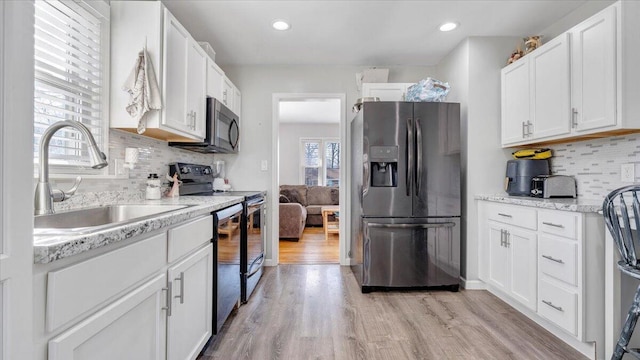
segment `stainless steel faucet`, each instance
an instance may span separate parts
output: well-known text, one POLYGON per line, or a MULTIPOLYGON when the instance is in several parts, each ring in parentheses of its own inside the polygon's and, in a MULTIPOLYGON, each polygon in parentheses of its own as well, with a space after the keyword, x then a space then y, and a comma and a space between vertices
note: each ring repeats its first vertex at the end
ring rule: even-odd
POLYGON ((80 176, 76 177, 76 181, 71 189, 65 192, 57 189, 51 189, 49 181, 49 148, 50 140, 57 131, 65 127, 71 127, 77 129, 85 138, 88 144, 91 166, 95 169, 103 168, 108 165, 105 154, 99 149, 93 136, 87 127, 79 122, 66 120, 57 122, 48 127, 42 135, 40 143, 39 154, 40 167, 38 184, 35 191, 35 215, 54 214, 53 201, 58 202, 63 201, 71 197, 76 191, 81 180, 80 176))

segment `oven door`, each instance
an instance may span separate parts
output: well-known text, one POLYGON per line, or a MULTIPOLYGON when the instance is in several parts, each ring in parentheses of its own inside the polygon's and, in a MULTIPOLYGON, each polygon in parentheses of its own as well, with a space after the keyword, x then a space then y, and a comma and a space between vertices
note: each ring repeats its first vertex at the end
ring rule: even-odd
POLYGON ((241 234, 240 223, 243 207, 239 204, 216 212, 215 222, 216 232, 214 237, 215 241, 215 248, 217 261, 214 269, 216 282, 214 286, 214 333, 217 334, 227 318, 240 299, 240 285, 241 281, 240 274, 240 262, 241 254, 240 250, 241 234))
POLYGON ((247 204, 247 267, 243 276, 244 280, 242 295, 242 300, 245 304, 255 288, 262 275, 264 260, 265 260, 264 249, 266 230, 265 218, 266 212, 265 200, 263 199, 257 202, 247 204))
POLYGON ((213 113, 209 116, 213 116, 212 128, 211 141, 213 145, 227 153, 238 153, 239 131, 239 117, 219 101, 213 99, 209 99, 209 103, 213 105, 213 113))

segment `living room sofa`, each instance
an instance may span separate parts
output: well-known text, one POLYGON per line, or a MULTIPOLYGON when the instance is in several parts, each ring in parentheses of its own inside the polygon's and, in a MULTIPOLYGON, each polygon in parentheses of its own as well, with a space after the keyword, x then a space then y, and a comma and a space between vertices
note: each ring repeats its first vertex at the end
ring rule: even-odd
POLYGON ((322 226, 323 223, 321 210, 323 206, 334 205, 339 205, 339 191, 337 187, 296 185, 280 185, 280 213, 279 218, 280 238, 287 238, 299 239, 303 231, 305 226, 322 226))

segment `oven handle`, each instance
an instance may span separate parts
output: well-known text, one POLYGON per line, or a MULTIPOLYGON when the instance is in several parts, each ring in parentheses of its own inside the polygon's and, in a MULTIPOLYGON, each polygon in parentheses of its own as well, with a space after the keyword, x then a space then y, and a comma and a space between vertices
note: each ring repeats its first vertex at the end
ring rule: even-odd
POLYGON ((393 224, 371 223, 367 223, 368 227, 377 228, 425 228, 423 229, 431 228, 452 227, 456 226, 454 222, 444 222, 442 223, 438 223, 416 224, 404 224, 406 223, 398 224, 393 224))
POLYGON ((247 276, 247 278, 249 278, 256 274, 262 267, 262 264, 263 266, 265 259, 264 254, 263 252, 260 256, 253 260, 249 268, 250 273, 247 276), (257 264, 255 263, 259 260, 261 260, 259 264, 258 263, 258 268, 252 271, 250 270, 257 264))
POLYGON ((260 201, 252 203, 248 203, 247 205, 249 208, 258 207, 265 203, 265 200, 260 200, 260 201))

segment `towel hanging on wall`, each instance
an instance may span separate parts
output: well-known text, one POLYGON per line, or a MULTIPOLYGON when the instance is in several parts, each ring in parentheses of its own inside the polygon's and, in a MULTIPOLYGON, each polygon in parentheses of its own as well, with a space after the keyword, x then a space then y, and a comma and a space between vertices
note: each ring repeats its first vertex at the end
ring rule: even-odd
POLYGON ((146 46, 139 53, 135 65, 123 86, 123 90, 127 91, 130 95, 129 101, 126 107, 126 111, 135 119, 138 121, 138 126, 137 131, 140 135, 146 131, 146 120, 143 116, 150 110, 159 110, 162 106, 159 88, 151 60, 147 53, 146 46))

